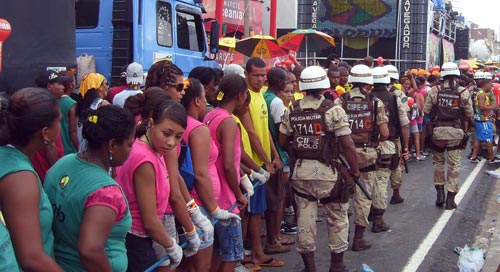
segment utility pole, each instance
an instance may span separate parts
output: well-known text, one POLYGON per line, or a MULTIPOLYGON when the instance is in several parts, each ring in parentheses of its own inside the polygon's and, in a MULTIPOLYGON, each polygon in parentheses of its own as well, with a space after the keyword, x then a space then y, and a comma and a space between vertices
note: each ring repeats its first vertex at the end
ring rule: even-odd
POLYGON ((244 3, 245 3, 244 12, 244 36, 245 38, 249 37, 250 18, 249 5, 250 7, 250 0, 245 0, 244 3))

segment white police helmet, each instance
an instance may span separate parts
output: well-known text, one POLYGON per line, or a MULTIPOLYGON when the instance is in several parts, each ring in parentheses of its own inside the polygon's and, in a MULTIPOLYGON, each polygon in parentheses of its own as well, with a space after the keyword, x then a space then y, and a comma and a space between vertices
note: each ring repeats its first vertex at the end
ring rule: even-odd
POLYGON ((389 74, 386 68, 384 67, 375 67, 372 69, 373 83, 376 84, 376 83, 383 84, 390 84, 390 79, 389 74))
POLYGON ((485 75, 484 72, 480 71, 477 71, 474 75, 474 79, 477 80, 485 79, 485 75))
POLYGON ((348 82, 353 83, 362 83, 366 84, 373 85, 373 78, 371 70, 371 68, 363 64, 359 64, 352 67, 349 73, 348 82))
POLYGON ((388 72, 391 79, 399 80, 399 72, 397 68, 393 65, 385 65, 384 67, 388 72))
POLYGON ((330 83, 325 70, 321 67, 317 66, 309 66, 302 71, 300 76, 299 83, 299 89, 302 91, 317 89, 326 89, 330 88, 330 83))
POLYGON ((443 77, 451 75, 460 76, 460 72, 458 68, 457 64, 456 64, 452 62, 446 62, 448 63, 444 63, 441 68, 441 76, 443 77))

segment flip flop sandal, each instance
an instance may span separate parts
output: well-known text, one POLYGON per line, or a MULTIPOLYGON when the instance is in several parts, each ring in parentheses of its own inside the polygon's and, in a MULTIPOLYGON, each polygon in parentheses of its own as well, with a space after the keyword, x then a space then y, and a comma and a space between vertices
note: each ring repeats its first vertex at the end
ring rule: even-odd
POLYGON ((291 245, 295 244, 295 241, 293 239, 289 239, 285 237, 281 236, 279 240, 280 244, 285 245, 291 245))
POLYGON ((256 264, 254 263, 256 262, 250 261, 242 261, 241 264, 247 269, 251 271, 258 271, 262 270, 262 267, 256 264))
POLYGON ((256 264, 262 267, 281 267, 285 265, 285 262, 281 261, 278 260, 273 258, 269 258, 269 259, 262 263, 258 264, 256 264))

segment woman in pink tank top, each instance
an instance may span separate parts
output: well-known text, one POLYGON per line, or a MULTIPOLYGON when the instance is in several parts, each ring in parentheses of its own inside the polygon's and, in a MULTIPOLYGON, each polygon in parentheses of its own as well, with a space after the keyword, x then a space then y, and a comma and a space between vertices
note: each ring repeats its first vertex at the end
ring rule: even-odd
MULTIPOLYGON (((239 185, 240 179, 241 139, 239 131, 236 122, 231 115, 237 108, 243 105, 248 95, 245 79, 238 75, 234 74, 223 77, 220 83, 217 99, 219 102, 219 106, 205 116, 204 122, 209 127, 210 133, 219 151, 218 157, 216 163, 217 168, 221 185, 221 193, 217 201, 221 209, 229 209, 237 200, 239 204, 237 208, 234 209, 230 212, 237 213, 249 202, 242 192, 239 185)), ((241 225, 239 221, 237 225, 226 224, 220 222, 215 225, 214 258, 212 265, 212 270, 217 271, 221 269, 225 271, 233 271, 238 261, 243 260, 241 225), (234 253, 239 251, 241 254, 234 253)))
MULTIPOLYGON (((127 162, 122 166, 116 169, 116 179, 121 185, 128 199, 132 218, 132 227, 126 238, 126 245, 130 271, 144 271, 158 260, 158 251, 153 250, 153 241, 159 244, 164 250, 165 254, 170 256, 169 269, 173 269, 181 262, 183 251, 161 221, 169 202, 170 188, 167 171, 163 156, 170 151, 175 149, 179 143, 186 126, 186 113, 182 105, 172 100, 165 100, 155 107, 150 118, 145 120, 137 127, 136 134, 137 138, 127 162)), ((200 243, 195 227, 186 230, 186 236, 195 237, 189 241, 188 251, 194 243, 195 253, 200 243)))

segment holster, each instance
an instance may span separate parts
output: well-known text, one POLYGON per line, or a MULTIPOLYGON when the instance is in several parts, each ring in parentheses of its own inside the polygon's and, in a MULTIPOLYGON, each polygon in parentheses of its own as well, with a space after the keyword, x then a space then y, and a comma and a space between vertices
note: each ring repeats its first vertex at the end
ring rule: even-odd
POLYGON ((353 197, 355 190, 355 184, 354 180, 351 175, 350 171, 341 163, 336 160, 332 160, 331 163, 332 170, 337 171, 337 180, 335 185, 330 194, 331 198, 338 199, 340 203, 346 203, 350 200, 348 199, 353 197))
POLYGON ((464 149, 467 147, 469 140, 470 137, 470 133, 464 133, 464 135, 459 145, 458 144, 458 148, 463 150, 464 149))
POLYGON ((398 167, 401 161, 401 157, 397 154, 393 154, 395 155, 392 155, 391 160, 389 165, 389 169, 392 170, 396 170, 398 167))

